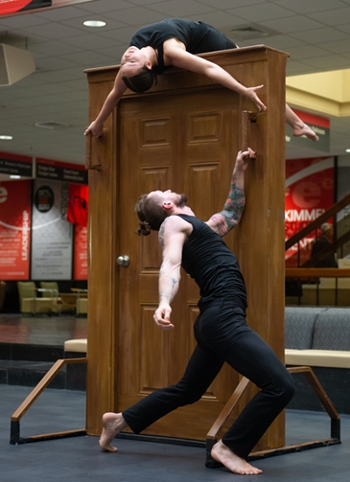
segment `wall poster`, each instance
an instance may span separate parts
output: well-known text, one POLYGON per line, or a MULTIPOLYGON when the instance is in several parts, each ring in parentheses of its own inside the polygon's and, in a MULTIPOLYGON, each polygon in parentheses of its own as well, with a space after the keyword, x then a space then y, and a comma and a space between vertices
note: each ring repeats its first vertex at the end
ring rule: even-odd
MULTIPOLYGON (((334 204, 334 157, 320 158, 286 160, 286 185, 285 198, 286 202, 285 211, 285 239, 288 239, 322 214, 334 204)), ((311 254, 312 245, 315 239, 315 231, 300 241, 300 266, 309 259, 311 254)), ((297 256, 298 246, 294 245, 285 253, 286 263, 287 267, 298 267, 298 258, 297 256)))
POLYGON ((75 232, 74 241, 74 280, 88 280, 88 266, 87 247, 88 231, 87 226, 75 225, 74 228, 75 232))
POLYGON ((34 183, 33 195, 32 240, 31 277, 34 280, 70 280, 72 276, 73 225, 66 220, 68 202, 69 184, 65 182, 36 179, 34 183))
POLYGON ((0 182, 0 278, 4 280, 29 280, 30 239, 31 217, 31 180, 24 180, 22 181, 8 181, 0 182))

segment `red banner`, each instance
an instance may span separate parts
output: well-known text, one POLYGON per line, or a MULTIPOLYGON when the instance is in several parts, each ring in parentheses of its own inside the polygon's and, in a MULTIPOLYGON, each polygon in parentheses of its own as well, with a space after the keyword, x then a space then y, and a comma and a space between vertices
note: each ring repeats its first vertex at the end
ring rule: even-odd
POLYGON ((74 280, 87 280, 88 276, 88 270, 87 247, 87 227, 77 225, 75 226, 74 259, 74 280))
POLYGON ((75 184, 70 184, 69 189, 69 198, 67 214, 67 220, 74 224, 83 226, 87 226, 88 216, 88 186, 75 184))
MULTIPOLYGON (((334 158, 312 158, 310 159, 304 159, 290 160, 286 161, 286 195, 285 228, 285 239, 288 239, 321 215, 324 212, 331 207, 334 202, 334 158)), ((303 239, 300 243, 300 265, 308 260, 310 256, 313 242, 315 238, 315 233, 311 233, 309 237, 303 239)), ((296 244, 286 252, 286 266, 291 267, 297 266, 297 251, 298 247, 296 244)))
POLYGON ((25 280, 29 279, 29 266, 31 215, 31 180, 26 181, 9 181, 0 183, 0 278, 4 280, 25 280))
POLYGON ((41 8, 51 6, 52 3, 51 0, 0 0, 0 15, 6 15, 18 12, 24 9, 30 9, 41 8))

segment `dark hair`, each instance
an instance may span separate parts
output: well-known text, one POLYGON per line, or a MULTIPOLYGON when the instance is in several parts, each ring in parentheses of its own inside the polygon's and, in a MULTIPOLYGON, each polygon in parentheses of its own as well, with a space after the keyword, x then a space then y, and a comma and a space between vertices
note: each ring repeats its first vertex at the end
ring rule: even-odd
POLYGON ((140 235, 146 236, 150 234, 151 230, 159 231, 159 229, 164 220, 167 216, 161 205, 153 196, 152 199, 148 198, 148 194, 143 194, 137 202, 135 206, 135 210, 140 220, 139 228, 136 232, 140 235))
POLYGON ((141 93, 146 91, 152 87, 152 86, 157 84, 157 76, 155 72, 151 69, 144 66, 139 69, 137 74, 131 77, 122 76, 122 79, 128 88, 133 91, 137 93, 141 93))

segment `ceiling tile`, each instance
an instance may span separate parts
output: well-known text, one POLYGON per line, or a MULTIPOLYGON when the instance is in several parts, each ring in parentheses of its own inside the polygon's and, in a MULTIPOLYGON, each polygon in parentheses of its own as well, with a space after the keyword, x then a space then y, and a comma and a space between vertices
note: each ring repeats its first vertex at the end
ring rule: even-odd
MULTIPOLYGON (((63 8, 47 9, 48 10, 38 12, 36 15, 39 18, 45 19, 46 21, 55 22, 60 22, 64 20, 67 20, 84 15, 84 11, 79 8, 75 7, 67 7, 63 8)), ((31 15, 25 15, 28 16, 33 16, 31 15)))
POLYGON ((200 20, 200 15, 205 13, 214 11, 215 4, 211 5, 205 5, 194 0, 166 0, 159 3, 154 3, 153 5, 149 5, 149 9, 158 12, 160 12, 168 17, 185 17, 189 15, 198 15, 198 20, 200 20))
POLYGON ((310 43, 314 43, 340 40, 345 39, 350 37, 345 33, 330 27, 325 27, 325 28, 310 30, 311 31, 295 32, 291 34, 291 35, 304 41, 310 43))
POLYGON ((115 45, 115 41, 111 38, 105 36, 101 36, 94 33, 90 33, 92 34, 87 34, 80 36, 66 39, 67 45, 72 45, 80 48, 75 50, 83 50, 81 49, 89 50, 93 50, 98 47, 100 49, 107 47, 111 47, 115 45))
POLYGON ((332 52, 340 54, 348 53, 349 55, 350 51, 350 38, 347 38, 347 39, 330 42, 320 43, 319 45, 325 50, 329 52, 332 52))
POLYGON ((344 7, 344 2, 340 0, 278 0, 278 4, 284 7, 299 13, 302 14, 318 12, 326 10, 330 10, 344 7))
MULTIPOLYGON (((265 0, 235 0, 234 2, 234 6, 235 8, 242 7, 250 5, 255 5, 261 3, 266 3, 265 0)), ((215 0, 215 8, 225 10, 232 9, 233 4, 232 0, 215 0)), ((214 4, 213 0, 200 0, 200 4, 201 3, 208 5, 213 6, 214 4)))
POLYGON ((267 5, 266 3, 231 9, 227 11, 233 14, 246 20, 252 21, 258 23, 265 20, 271 20, 286 17, 291 17, 295 15, 294 12, 289 9, 283 8, 278 5, 272 4, 267 5))
POLYGON ((261 21, 258 23, 283 34, 288 34, 301 31, 310 30, 318 28, 322 28, 325 26, 323 24, 309 18, 298 15, 297 16, 293 15, 292 17, 288 17, 274 20, 261 21))
POLYGON ((350 23, 350 7, 335 9, 326 11, 313 13, 309 13, 309 17, 330 26, 337 26, 350 23))
POLYGON ((127 26, 134 26, 134 31, 138 28, 145 25, 159 21, 164 19, 164 15, 157 13, 142 7, 135 7, 135 8, 118 11, 113 11, 109 13, 109 17, 117 20, 124 23, 127 26), (141 23, 139 19, 143 19, 141 23))
POLYGON ((31 34, 31 33, 45 37, 53 39, 62 39, 79 35, 84 35, 84 31, 77 29, 58 23, 47 23, 33 27, 26 27, 23 31, 31 34))
MULTIPOLYGON (((79 9, 94 13, 107 13, 116 10, 120 10, 134 7, 134 4, 138 4, 138 2, 134 0, 130 2, 123 0, 104 0, 102 1, 97 1, 79 5, 79 9)), ((140 4, 143 5, 154 2, 154 0, 150 0, 150 3, 146 0, 141 0, 140 4)))

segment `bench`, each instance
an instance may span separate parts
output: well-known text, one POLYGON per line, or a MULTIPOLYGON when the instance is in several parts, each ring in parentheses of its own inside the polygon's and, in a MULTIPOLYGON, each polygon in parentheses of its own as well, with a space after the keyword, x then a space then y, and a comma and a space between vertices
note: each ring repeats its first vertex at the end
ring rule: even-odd
MULTIPOLYGON (((313 370, 338 411, 342 413, 350 413, 350 308, 304 307, 286 307, 285 332, 285 362, 287 366, 310 366, 313 370)), ((316 398, 312 396, 312 392, 304 381, 303 376, 298 374, 295 378, 297 386, 296 393, 288 408, 295 408, 305 410, 320 410, 321 406, 316 398)))
MULTIPOLYGON (((67 365, 67 369, 66 388, 73 390, 86 390, 86 364, 71 364, 67 365)), ((65 358, 72 358, 85 357, 87 350, 87 339, 71 339, 64 342, 64 354, 65 358)))

